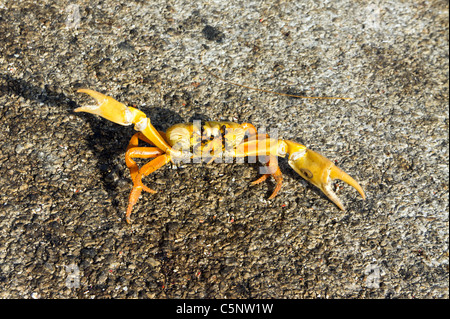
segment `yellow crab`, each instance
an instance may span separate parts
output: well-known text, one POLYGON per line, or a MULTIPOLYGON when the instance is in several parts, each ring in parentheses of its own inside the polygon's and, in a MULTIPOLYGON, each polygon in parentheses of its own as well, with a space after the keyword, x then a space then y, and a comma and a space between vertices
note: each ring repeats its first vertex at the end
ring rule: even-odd
POLYGON ((157 192, 142 184, 142 177, 147 176, 171 161, 175 163, 182 161, 200 162, 206 159, 210 161, 215 160, 251 157, 256 158, 265 163, 265 170, 263 175, 251 184, 259 184, 270 176, 274 177, 277 185, 269 199, 274 198, 280 189, 282 182, 282 175, 278 166, 277 157, 284 157, 288 154, 288 163, 299 175, 320 189, 333 202, 343 211, 345 207, 332 189, 331 182, 335 179, 340 179, 356 189, 364 200, 366 196, 361 186, 350 176, 340 169, 325 157, 294 141, 273 138, 266 134, 258 134, 254 126, 249 123, 238 123, 222 121, 210 121, 201 125, 197 123, 177 124, 172 126, 165 132, 157 131, 143 112, 133 107, 128 107, 112 98, 101 93, 87 89, 81 89, 77 92, 87 93, 97 101, 96 105, 77 107, 74 112, 85 112, 98 115, 117 124, 126 125, 134 124, 135 131, 139 131, 130 140, 125 157, 126 164, 130 171, 133 185, 126 214, 126 220, 129 224, 133 207, 143 190, 153 194, 157 192), (139 168, 134 158, 154 158, 139 168), (139 139, 153 146, 150 147, 138 147, 139 139))

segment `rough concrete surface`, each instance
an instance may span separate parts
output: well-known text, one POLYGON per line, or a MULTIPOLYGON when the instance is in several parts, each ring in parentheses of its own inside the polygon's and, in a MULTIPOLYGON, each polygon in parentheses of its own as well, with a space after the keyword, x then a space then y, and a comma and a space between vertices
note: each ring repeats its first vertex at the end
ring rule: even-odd
POLYGON ((449 170, 448 166, 449 38, 448 1, 215 1, 157 0, 153 1, 91 0, 67 1, 24 1, 0 0, 0 298, 449 298, 448 237, 449 170), (294 172, 284 160, 279 160, 285 183, 275 200, 266 200, 274 188, 273 180, 252 187, 248 184, 258 176, 258 164, 191 164, 179 168, 168 165, 144 179, 158 194, 143 194, 133 212, 131 226, 124 221, 131 181, 124 160, 125 149, 134 130, 88 114, 72 112, 75 107, 93 102, 90 98, 75 91, 81 87, 97 90, 146 112, 158 129, 164 130, 175 123, 198 119, 244 121, 268 130, 277 129, 280 136, 294 140, 327 156, 361 183, 368 197, 364 202, 354 189, 342 183, 334 185, 348 210, 342 211, 294 172), (318 100, 291 98, 231 85, 208 74, 199 59, 203 53, 203 63, 223 79, 263 89, 314 96, 345 96, 352 100, 318 100))

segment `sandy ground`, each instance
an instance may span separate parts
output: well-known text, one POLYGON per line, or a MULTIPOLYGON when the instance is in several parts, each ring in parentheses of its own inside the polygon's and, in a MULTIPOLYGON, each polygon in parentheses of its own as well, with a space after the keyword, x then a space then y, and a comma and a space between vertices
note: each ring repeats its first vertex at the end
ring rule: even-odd
POLYGON ((448 140, 449 32, 448 1, 191 1, 179 0, 159 1, 0 1, 0 298, 448 298, 448 208, 449 197, 448 140), (93 102, 88 97, 74 92, 81 87, 94 89, 144 111, 158 129, 165 130, 172 124, 198 119, 250 122, 259 128, 276 129, 281 137, 298 141, 330 158, 362 184, 368 198, 364 202, 353 189, 341 183, 334 185, 347 208, 344 213, 280 159, 285 184, 275 200, 267 200, 274 186, 273 180, 250 188, 249 183, 258 177, 258 164, 193 164, 178 168, 168 165, 144 180, 159 193, 143 195, 134 210, 130 226, 124 220, 131 183, 123 155, 134 128, 120 126, 89 114, 74 113, 73 108, 93 102), (263 89, 314 96, 346 96, 353 100, 316 100, 291 98, 230 85, 209 75, 199 62, 202 52, 205 65, 225 79, 263 89))

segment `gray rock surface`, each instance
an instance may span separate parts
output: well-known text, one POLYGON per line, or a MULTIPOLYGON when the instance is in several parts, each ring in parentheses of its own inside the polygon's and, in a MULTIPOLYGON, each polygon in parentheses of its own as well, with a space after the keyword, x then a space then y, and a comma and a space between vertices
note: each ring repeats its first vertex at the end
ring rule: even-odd
POLYGON ((433 298, 448 298, 448 233, 449 172, 448 107, 449 63, 448 1, 159 1, 0 1, 0 298, 433 298), (120 126, 88 114, 73 113, 74 108, 92 101, 75 90, 82 87, 95 89, 146 112, 158 129, 166 130, 172 124, 197 119, 244 121, 279 132, 282 137, 298 141, 330 158, 361 183, 368 197, 364 202, 353 189, 340 183, 339 194, 348 208, 342 213, 328 199, 292 171, 285 160, 279 160, 285 183, 279 195, 273 201, 266 201, 273 188, 273 181, 249 188, 249 183, 258 177, 258 164, 186 165, 182 168, 165 167, 144 180, 159 193, 143 195, 134 210, 131 227, 123 221, 131 185, 123 155, 134 128, 120 126), (318 100, 290 98, 234 86, 210 76, 199 62, 202 53, 204 63, 222 78, 262 89, 315 96, 346 96, 353 100, 318 100))

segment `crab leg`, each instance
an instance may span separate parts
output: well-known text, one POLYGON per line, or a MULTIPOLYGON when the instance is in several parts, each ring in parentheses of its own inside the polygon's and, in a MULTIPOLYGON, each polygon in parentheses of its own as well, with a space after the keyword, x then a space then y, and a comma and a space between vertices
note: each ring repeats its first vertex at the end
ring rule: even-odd
POLYGON ((260 183, 264 181, 270 176, 274 177, 276 184, 275 188, 271 195, 268 199, 270 200, 274 198, 282 187, 282 174, 280 169, 278 165, 278 161, 276 157, 274 156, 270 156, 267 165, 269 172, 265 174, 264 174, 259 178, 251 183, 252 186, 260 183))
POLYGON ((276 185, 274 190, 268 199, 270 200, 274 198, 282 187, 282 174, 280 169, 279 169, 277 156, 284 156, 286 147, 285 143, 281 140, 272 139, 266 134, 256 134, 239 144, 234 151, 233 157, 247 157, 251 156, 260 157, 267 157, 268 159, 265 169, 269 171, 251 183, 251 185, 256 185, 266 180, 270 175, 275 179, 276 185))
MULTIPOLYGON (((129 168, 132 181, 134 182, 136 176, 139 170, 137 165, 133 158, 154 158, 164 153, 157 147, 138 147, 139 141, 140 139, 153 146, 153 143, 149 140, 140 132, 139 133, 134 134, 130 140, 125 156, 125 161, 128 168, 129 168)), ((155 192, 144 185, 144 190, 151 193, 155 192)))
MULTIPOLYGON (((145 165, 140 169, 133 182, 134 183, 133 188, 130 194, 128 208, 127 206, 126 219, 127 223, 131 223, 130 218, 134 204, 137 202, 142 191, 147 187, 142 184, 142 177, 146 176, 152 173, 166 164, 170 161, 170 156, 167 154, 163 154, 158 156, 154 159, 145 165)), ((156 191, 151 190, 151 191, 156 193, 156 191)))
MULTIPOLYGON (((153 147, 137 147, 131 149, 127 151, 126 156, 126 164, 130 171, 131 178, 134 184, 136 179, 136 178, 140 171, 140 170, 133 158, 140 158, 144 159, 157 157, 163 154, 159 148, 153 147)), ((157 192, 153 190, 144 185, 142 185, 143 190, 153 194, 157 192)))

